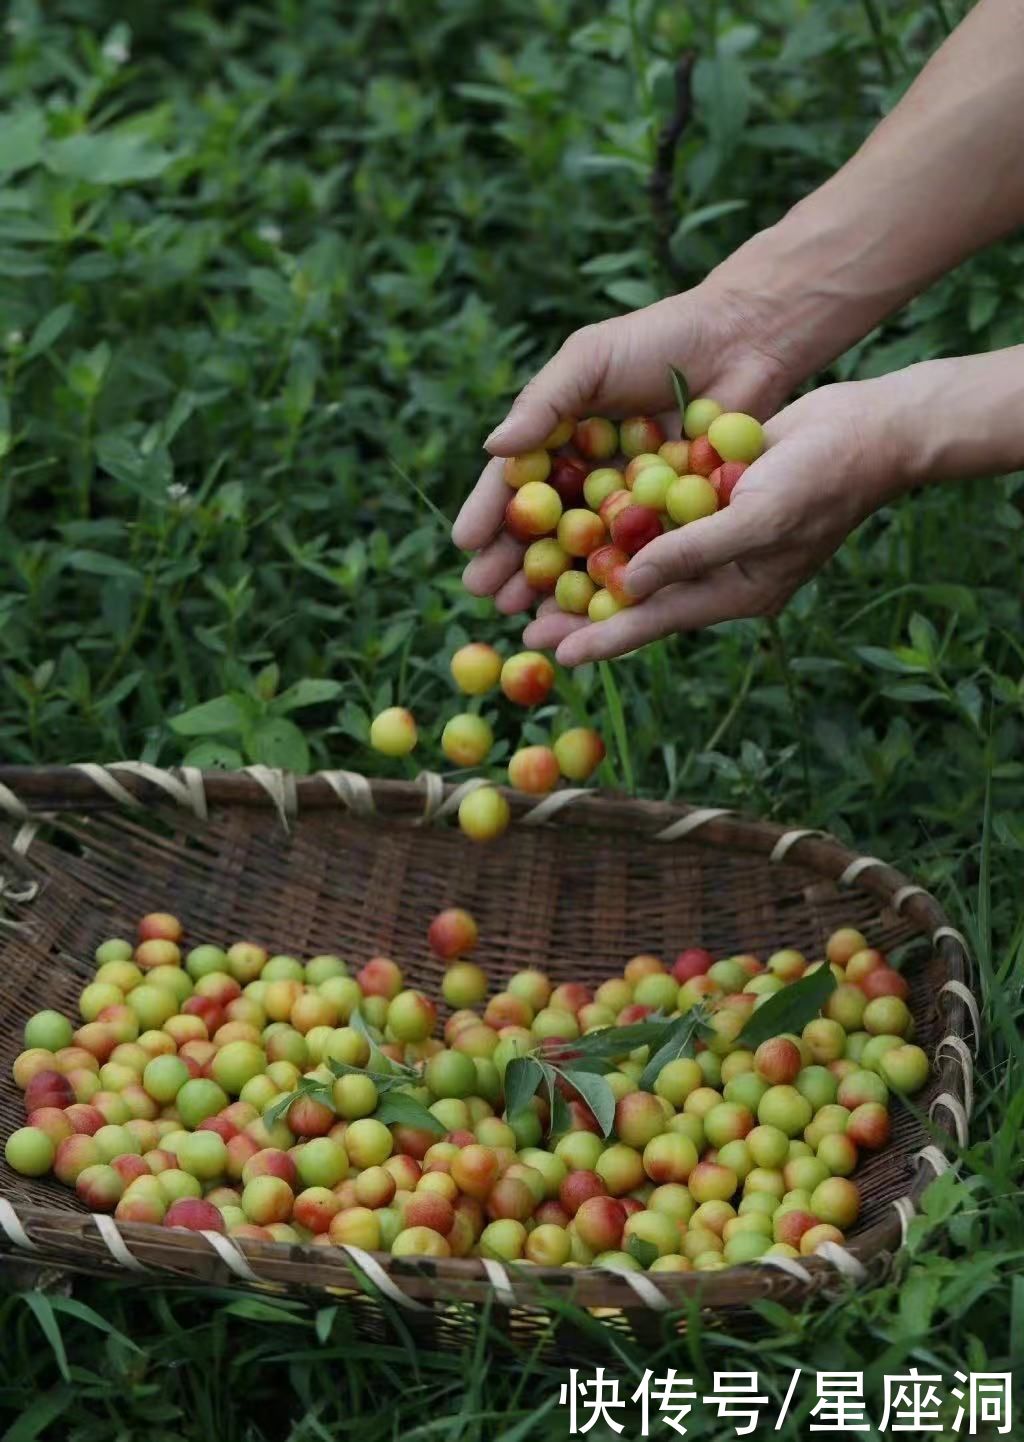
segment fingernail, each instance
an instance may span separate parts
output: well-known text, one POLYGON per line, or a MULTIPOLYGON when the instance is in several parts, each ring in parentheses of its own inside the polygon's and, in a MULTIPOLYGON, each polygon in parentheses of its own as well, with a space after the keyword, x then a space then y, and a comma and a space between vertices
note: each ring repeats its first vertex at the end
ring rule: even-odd
POLYGON ((485 440, 484 445, 485 450, 490 449, 493 443, 497 442, 508 427, 508 420, 502 422, 496 427, 492 431, 485 440))
POLYGON ((659 574, 656 567, 648 564, 639 566, 635 571, 628 571, 626 578, 626 587, 630 594, 638 598, 646 597, 657 588, 659 583, 659 574))

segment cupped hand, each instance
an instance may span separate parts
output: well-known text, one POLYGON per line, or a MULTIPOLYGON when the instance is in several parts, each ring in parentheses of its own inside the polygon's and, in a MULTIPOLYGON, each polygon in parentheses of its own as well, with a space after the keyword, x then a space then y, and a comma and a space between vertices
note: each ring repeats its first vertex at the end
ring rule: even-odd
MULTIPOLYGON (((751 306, 707 281, 700 287, 647 308, 576 331, 519 395, 506 418, 486 440, 485 448, 492 456, 453 526, 453 541, 462 549, 479 552, 464 571, 464 583, 474 595, 493 595, 499 610, 510 614, 531 608, 536 598, 520 568, 525 547, 503 530, 503 517, 511 492, 503 479, 503 458, 537 448, 564 417, 660 415, 674 404, 669 366, 682 370, 692 395, 711 394, 726 408, 742 409, 761 418, 771 414, 791 390, 792 380, 751 306)), ((678 436, 678 416, 669 416, 666 427, 678 436)))
POLYGON ((777 614, 796 590, 823 566, 857 524, 900 491, 905 481, 894 429, 889 421, 883 380, 827 386, 798 400, 765 426, 768 449, 740 478, 725 509, 666 533, 646 546, 629 563, 626 581, 639 602, 598 623, 560 612, 552 601, 545 601, 523 637, 531 648, 556 648, 556 659, 567 667, 617 656, 669 634, 700 629, 726 620, 777 614))

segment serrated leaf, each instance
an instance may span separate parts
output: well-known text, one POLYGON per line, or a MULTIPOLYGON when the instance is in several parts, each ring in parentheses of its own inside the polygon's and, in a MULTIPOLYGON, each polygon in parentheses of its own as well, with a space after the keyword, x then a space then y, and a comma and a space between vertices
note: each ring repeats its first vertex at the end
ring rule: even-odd
POLYGON ((694 1055, 699 1032, 707 1026, 707 1014, 704 1008, 697 1005, 671 1025, 663 1043, 648 1061, 637 1084, 643 1090, 651 1090, 664 1066, 680 1057, 694 1055))
POLYGON ((653 1243, 638 1236, 632 1235, 627 1238, 624 1250, 637 1261, 646 1271, 659 1256, 657 1248, 653 1243))
POLYGON ((829 966, 825 965, 772 995, 753 1012, 735 1044, 737 1048, 755 1049, 761 1042, 782 1033, 799 1033, 807 1022, 818 1016, 825 999, 836 987, 836 979, 829 966))
POLYGON ((616 1105, 616 1099, 609 1085, 602 1076, 589 1072, 572 1071, 567 1069, 558 1068, 559 1073, 575 1090, 590 1109, 598 1123, 603 1137, 609 1137, 614 1124, 616 1105))
POLYGON ((670 365, 669 370, 681 423, 689 398, 689 388, 685 376, 677 367, 670 365))
POLYGON ((504 1080, 505 1114, 506 1119, 526 1106, 535 1094, 544 1077, 544 1069, 538 1061, 531 1057, 516 1057, 509 1062, 506 1068, 504 1080))
POLYGON ((390 1090, 383 1097, 374 1114, 375 1119, 386 1125, 398 1124, 443 1135, 447 1129, 422 1103, 405 1093, 395 1090, 390 1090))

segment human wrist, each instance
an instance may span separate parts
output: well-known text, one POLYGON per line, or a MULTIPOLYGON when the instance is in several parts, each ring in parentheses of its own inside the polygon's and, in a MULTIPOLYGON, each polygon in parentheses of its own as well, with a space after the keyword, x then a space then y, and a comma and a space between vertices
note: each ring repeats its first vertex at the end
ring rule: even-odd
POLYGON ((748 315, 756 342, 771 358, 789 393, 831 362, 900 304, 906 295, 882 272, 877 274, 868 257, 874 252, 870 223, 859 219, 856 197, 833 181, 795 207, 775 225, 758 233, 711 272, 704 285, 725 298, 738 312, 748 315))

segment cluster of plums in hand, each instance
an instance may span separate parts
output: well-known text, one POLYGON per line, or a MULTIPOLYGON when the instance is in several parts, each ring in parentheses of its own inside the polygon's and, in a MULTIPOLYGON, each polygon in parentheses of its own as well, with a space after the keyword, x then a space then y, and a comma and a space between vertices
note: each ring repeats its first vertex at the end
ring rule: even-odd
POLYGON ((183 949, 183 927, 172 914, 144 916, 135 941, 107 940, 96 950, 97 971, 80 995, 75 1021, 50 1009, 30 1018, 13 1072, 28 1118, 6 1141, 6 1162, 25 1177, 53 1174, 89 1208, 126 1222, 186 1228, 269 1242, 344 1245, 414 1255, 674 1271, 707 1270, 772 1256, 799 1257, 843 1238, 861 1208, 854 1173, 860 1158, 885 1146, 890 1132, 889 1095, 913 1093, 928 1080, 928 1058, 915 1044, 904 978, 854 929, 835 931, 817 963, 793 949, 716 959, 706 949, 688 948, 671 965, 642 953, 594 989, 581 980, 554 984, 540 968, 518 971, 495 990, 473 958, 479 928, 469 912, 451 908, 432 919, 424 943, 446 965, 440 993, 450 1012, 441 1026, 437 1001, 409 984, 395 960, 375 955, 356 969, 334 954, 300 960, 247 941, 183 949), (709 1028, 693 1053, 669 1060, 641 1087, 648 1047, 614 1052, 606 1079, 615 1115, 604 1128, 573 1083, 572 1047, 602 1029, 685 1013, 700 1002, 710 1015, 709 1028), (799 1032, 743 1046, 740 1033, 755 1010, 814 968, 829 965, 838 980, 822 1011, 799 1032), (562 1057, 562 1122, 554 1136, 546 1086, 506 1110, 504 1088, 509 1063, 537 1052, 562 1057), (394 1094, 419 1107, 420 1126, 382 1110, 394 1094))
POLYGON ((539 449, 507 459, 504 478, 513 491, 505 513, 506 529, 526 546, 522 570, 535 593, 553 594, 561 610, 600 622, 632 602, 624 581, 629 560, 663 532, 704 517, 729 504, 733 491, 748 466, 761 455, 766 441, 759 421, 741 412, 726 412, 711 397, 691 400, 682 416, 683 438, 670 441, 657 418, 636 416, 617 424, 603 416, 562 422, 539 449))
MULTIPOLYGON (((540 705, 547 699, 557 676, 553 663, 540 652, 524 651, 505 658, 487 643, 472 642, 456 650, 449 665, 455 685, 466 697, 481 697, 498 688, 509 702, 524 708, 540 705)), ((533 744, 519 748, 509 759, 506 776, 511 787, 531 795, 546 795, 564 779, 576 784, 589 780, 605 756, 605 745, 596 731, 585 727, 573 727, 559 734, 549 745, 533 744)), ((476 711, 463 711, 451 717, 444 727, 440 745, 446 759, 459 769, 483 766, 496 742, 491 724, 476 711)), ((503 833, 511 820, 507 799, 493 786, 481 786, 467 794, 459 806, 459 823, 464 833, 478 841, 491 840, 503 833)), ((410 754, 418 743, 418 727, 412 711, 395 705, 379 713, 371 723, 370 744, 382 754, 398 758, 410 754)))

